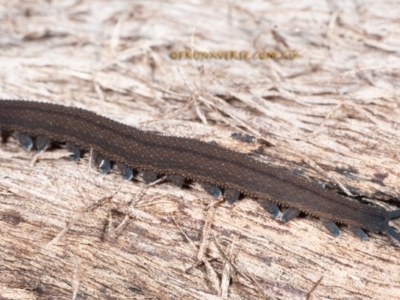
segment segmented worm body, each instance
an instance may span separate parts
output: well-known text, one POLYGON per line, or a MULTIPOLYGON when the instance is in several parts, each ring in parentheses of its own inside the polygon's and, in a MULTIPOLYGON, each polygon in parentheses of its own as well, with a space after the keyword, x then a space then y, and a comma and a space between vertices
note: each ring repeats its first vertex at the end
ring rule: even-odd
POLYGON ((228 202, 233 203, 243 194, 259 200, 261 205, 274 216, 279 215, 279 205, 290 208, 282 214, 282 220, 286 221, 298 215, 300 211, 323 219, 329 230, 333 235, 338 235, 340 231, 334 222, 349 225, 360 237, 366 238, 362 228, 375 233, 380 232, 388 235, 400 241, 400 235, 389 226, 389 220, 400 216, 400 210, 390 211, 348 199, 334 192, 322 188, 317 184, 295 175, 288 171, 262 163, 244 154, 227 149, 220 146, 188 138, 161 135, 140 130, 120 123, 86 110, 47 103, 18 100, 0 100, 0 130, 15 132, 25 148, 31 148, 34 139, 37 150, 44 150, 50 141, 67 142, 74 158, 80 157, 80 149, 93 150, 97 153, 102 171, 107 172, 111 166, 110 161, 116 162, 125 178, 130 180, 135 170, 141 172, 146 182, 154 180, 163 173, 180 186, 187 179, 198 181, 204 185, 208 191, 217 197, 222 189, 228 202))

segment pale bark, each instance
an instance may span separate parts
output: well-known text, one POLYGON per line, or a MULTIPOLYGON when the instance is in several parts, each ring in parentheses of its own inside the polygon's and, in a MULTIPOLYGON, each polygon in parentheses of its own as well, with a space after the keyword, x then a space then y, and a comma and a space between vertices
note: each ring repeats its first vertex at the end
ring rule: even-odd
MULTIPOLYGON (((0 75, 0 98, 40 100, 86 108, 124 123, 144 129, 216 142, 228 148, 247 153, 257 150, 255 157, 266 163, 285 167, 303 176, 329 184, 328 188, 365 196, 364 200, 395 210, 400 191, 398 70, 393 67, 399 64, 398 46, 399 34, 394 3, 379 1, 379 5, 330 7, 323 4, 311 11, 313 1, 305 1, 295 6, 279 2, 263 7, 261 3, 244 4, 204 2, 196 5, 162 4, 90 1, 64 5, 2 1, 0 75), (201 50, 297 50, 300 56, 291 60, 171 60, 170 49, 184 50, 192 47, 201 50), (230 138, 237 131, 256 136, 255 143, 246 143, 230 138)), ((344 226, 339 238, 331 237, 319 220, 304 216, 286 224, 271 219, 253 199, 245 198, 231 207, 226 203, 217 203, 196 184, 189 189, 180 189, 166 182, 147 187, 140 181, 124 182, 116 170, 101 176, 89 163, 88 154, 78 164, 62 158, 63 150, 47 151, 36 163, 30 164, 33 155, 22 150, 10 137, 0 148, 0 299, 262 299, 395 299, 400 297, 400 259, 398 246, 386 236, 372 233, 368 241, 361 241, 344 226)), ((399 230, 398 220, 391 223, 399 230)))

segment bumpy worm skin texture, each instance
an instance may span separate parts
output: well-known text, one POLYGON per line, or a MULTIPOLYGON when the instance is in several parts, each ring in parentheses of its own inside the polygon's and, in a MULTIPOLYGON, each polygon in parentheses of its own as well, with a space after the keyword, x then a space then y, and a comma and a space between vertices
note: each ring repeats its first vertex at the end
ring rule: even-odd
POLYGON ((56 141, 64 141, 84 149, 90 149, 111 160, 140 171, 152 171, 158 174, 176 175, 221 187, 232 192, 234 190, 254 198, 266 199, 280 205, 295 209, 320 218, 361 228, 374 232, 385 233, 400 241, 400 235, 389 226, 389 219, 400 216, 400 210, 391 212, 382 208, 363 204, 353 201, 320 187, 314 183, 297 176, 285 170, 261 163, 244 154, 227 149, 220 146, 193 139, 170 136, 164 136, 136 129, 82 109, 52 104, 19 100, 0 100, 0 126, 1 130, 21 132, 32 137, 44 136, 56 141))

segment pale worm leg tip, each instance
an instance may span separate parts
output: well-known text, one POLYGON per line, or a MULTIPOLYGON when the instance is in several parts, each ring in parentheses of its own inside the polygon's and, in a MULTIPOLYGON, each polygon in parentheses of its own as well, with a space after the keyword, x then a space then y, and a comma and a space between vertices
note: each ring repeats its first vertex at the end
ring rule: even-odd
POLYGON ((51 142, 50 138, 46 136, 40 135, 38 136, 37 136, 35 141, 36 149, 37 153, 39 153, 46 150, 49 146, 51 142))
POLYGON ((99 167, 101 174, 105 174, 109 172, 111 168, 111 163, 109 159, 105 158, 103 158, 100 163, 99 166, 99 167))
POLYGON ((175 174, 171 174, 167 176, 169 181, 176 185, 176 186, 181 188, 183 186, 185 181, 185 177, 184 177, 180 175, 175 174))
POLYGON ((258 200, 263 209, 268 212, 273 219, 277 218, 280 213, 280 209, 279 209, 278 205, 266 199, 259 198, 258 200))
POLYGON ((364 230, 358 227, 352 226, 348 226, 351 232, 361 239, 362 240, 368 240, 368 236, 364 230))
POLYGON ((128 181, 132 179, 133 177, 133 169, 129 167, 125 166, 123 166, 121 170, 121 174, 124 180, 128 180, 128 181))
POLYGON ((367 233, 366 233, 360 228, 359 227, 359 232, 356 233, 357 236, 361 239, 365 241, 368 240, 368 236, 367 233))
POLYGON ((33 147, 33 142, 31 137, 23 133, 18 133, 20 132, 16 133, 16 136, 19 142, 24 149, 28 151, 33 147))
POLYGON ((341 232, 340 228, 338 227, 336 223, 330 220, 323 220, 323 223, 325 227, 326 227, 328 231, 332 236, 336 237, 340 236, 341 232))
POLYGON ((288 208, 283 214, 281 220, 284 224, 285 223, 295 218, 300 214, 300 210, 299 210, 295 208, 288 208))
POLYGON ((67 143, 67 150, 71 153, 70 156, 70 160, 75 161, 79 159, 81 155, 81 151, 79 147, 70 143, 67 143))
POLYGON ((207 183, 201 183, 202 186, 205 191, 215 198, 219 198, 221 196, 222 192, 220 188, 218 186, 207 183))
POLYGON ((142 179, 144 180, 145 184, 149 184, 157 180, 157 173, 153 171, 144 171, 142 175, 142 179))
POLYGON ((225 198, 229 204, 232 204, 238 200, 240 195, 240 192, 234 189, 226 188, 225 191, 225 198))

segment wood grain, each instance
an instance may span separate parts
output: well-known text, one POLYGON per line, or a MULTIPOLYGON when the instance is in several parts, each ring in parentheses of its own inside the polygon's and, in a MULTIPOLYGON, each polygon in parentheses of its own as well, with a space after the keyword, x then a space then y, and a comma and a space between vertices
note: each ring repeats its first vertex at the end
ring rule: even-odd
MULTIPOLYGON (((392 209, 397 206, 400 188, 399 139, 398 60, 396 10, 392 3, 327 6, 323 3, 316 9, 307 1, 297 3, 287 2, 205 3, 181 6, 176 3, 157 4, 98 1, 56 4, 10 1, 0 3, 6 17, 1 19, 0 98, 43 100, 88 109, 127 124, 163 133, 216 141, 228 148, 246 153, 257 149, 262 161, 296 170, 303 175, 325 183, 338 190, 344 188, 355 195, 361 194, 376 204, 392 209), (206 61, 171 60, 170 50, 192 48, 205 50, 234 49, 296 49, 301 55, 293 60, 206 61), (254 144, 240 142, 230 137, 236 131, 257 136, 254 144)), ((372 234, 368 242, 362 242, 345 228, 339 238, 330 237, 319 221, 303 217, 284 225, 272 220, 252 199, 243 199, 231 208, 226 204, 216 205, 201 188, 179 189, 169 184, 161 184, 145 189, 142 182, 125 184, 118 174, 101 175, 89 167, 88 156, 78 164, 62 159, 56 150, 30 167, 31 157, 11 139, 0 147, 0 294, 3 299, 238 299, 397 299, 400 292, 399 249, 384 236, 372 234)), ((399 221, 393 221, 393 227, 399 228, 399 221)))

